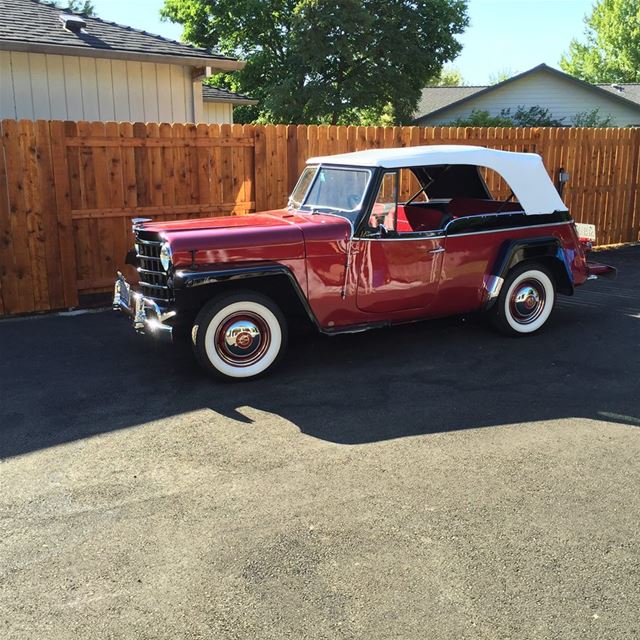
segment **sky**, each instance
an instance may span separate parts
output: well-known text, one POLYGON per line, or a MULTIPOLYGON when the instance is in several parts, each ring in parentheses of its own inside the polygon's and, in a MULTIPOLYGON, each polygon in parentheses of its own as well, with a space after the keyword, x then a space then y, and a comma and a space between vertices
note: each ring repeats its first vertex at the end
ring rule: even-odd
MULTIPOLYGON (((594 0, 469 0, 470 25, 465 33, 459 38, 463 46, 462 54, 451 64, 460 70, 467 84, 486 84, 491 76, 505 70, 515 74, 544 62, 557 68, 562 53, 566 51, 572 38, 582 36, 584 28, 583 18, 590 10, 594 0)), ((180 40, 181 26, 159 20, 159 12, 164 0, 92 0, 99 17, 138 28, 170 38, 180 40)))

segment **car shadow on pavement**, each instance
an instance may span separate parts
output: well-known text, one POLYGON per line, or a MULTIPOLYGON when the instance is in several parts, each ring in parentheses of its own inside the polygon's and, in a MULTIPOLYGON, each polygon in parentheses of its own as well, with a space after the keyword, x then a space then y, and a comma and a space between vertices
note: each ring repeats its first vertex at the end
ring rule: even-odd
POLYGON ((344 336, 296 335, 281 367, 268 378, 246 383, 226 384, 207 379, 197 367, 187 345, 163 346, 135 336, 125 320, 109 312, 5 321, 0 324, 1 362, 0 457, 7 457, 203 409, 246 423, 249 408, 281 416, 309 436, 340 444, 359 444, 423 434, 578 417, 640 426, 640 277, 640 246, 598 256, 622 269, 619 280, 589 283, 572 298, 562 300, 546 330, 530 338, 506 338, 492 332, 477 318, 452 318, 344 336))

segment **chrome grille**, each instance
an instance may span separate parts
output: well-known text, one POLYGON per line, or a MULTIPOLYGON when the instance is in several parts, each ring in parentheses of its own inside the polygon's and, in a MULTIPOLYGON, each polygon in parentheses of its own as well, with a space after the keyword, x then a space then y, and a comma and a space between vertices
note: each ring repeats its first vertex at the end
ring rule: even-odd
POLYGON ((163 270, 160 260, 160 252, 163 242, 157 234, 142 230, 136 230, 136 240, 139 278, 139 282, 143 295, 153 299, 162 305, 172 301, 173 293, 167 273, 163 270))

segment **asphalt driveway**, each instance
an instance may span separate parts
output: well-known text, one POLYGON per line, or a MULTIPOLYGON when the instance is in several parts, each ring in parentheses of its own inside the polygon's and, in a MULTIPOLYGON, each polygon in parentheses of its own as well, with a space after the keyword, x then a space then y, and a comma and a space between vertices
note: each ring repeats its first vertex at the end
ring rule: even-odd
POLYGON ((640 246, 597 255, 620 269, 619 280, 591 282, 572 299, 564 299, 544 334, 523 340, 495 336, 475 318, 456 318, 350 336, 297 338, 281 369, 268 379, 240 385, 222 385, 201 377, 187 348, 156 345, 134 335, 125 321, 107 312, 1 321, 0 331, 0 638, 240 638, 415 639, 637 638, 640 629, 640 246))

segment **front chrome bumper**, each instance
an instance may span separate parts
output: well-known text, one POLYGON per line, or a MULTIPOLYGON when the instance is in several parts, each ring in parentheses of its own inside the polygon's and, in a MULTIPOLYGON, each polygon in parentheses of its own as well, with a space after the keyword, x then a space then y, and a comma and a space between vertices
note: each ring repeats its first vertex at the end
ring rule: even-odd
POLYGON ((162 308, 153 300, 143 296, 140 292, 134 291, 121 272, 117 272, 117 276, 114 287, 113 309, 124 313, 132 319, 134 329, 139 333, 151 336, 166 342, 171 342, 173 337, 173 327, 165 323, 176 315, 177 311, 162 308))

